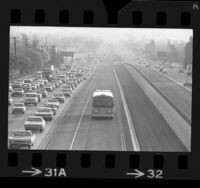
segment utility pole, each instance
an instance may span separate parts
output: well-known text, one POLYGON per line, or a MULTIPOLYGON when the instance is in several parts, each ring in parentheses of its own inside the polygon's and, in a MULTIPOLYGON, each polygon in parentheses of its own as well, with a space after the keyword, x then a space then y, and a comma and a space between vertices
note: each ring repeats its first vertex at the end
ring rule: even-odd
POLYGON ((31 38, 24 38, 24 39, 26 42, 26 57, 28 54, 28 40, 31 38))
POLYGON ((20 37, 11 37, 9 38, 13 38, 14 42, 15 55, 15 59, 17 57, 16 52, 16 39, 20 37))
POLYGON ((45 43, 44 47, 45 45, 47 52, 48 50, 47 41, 47 37, 46 35, 45 43))

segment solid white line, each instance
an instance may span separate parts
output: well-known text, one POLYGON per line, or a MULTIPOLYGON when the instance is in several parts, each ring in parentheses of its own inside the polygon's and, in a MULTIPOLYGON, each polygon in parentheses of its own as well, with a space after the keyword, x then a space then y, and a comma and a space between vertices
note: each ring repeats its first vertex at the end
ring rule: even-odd
MULTIPOLYGON (((79 128, 84 114, 87 106, 89 102, 90 98, 92 94, 92 91, 91 93, 88 98, 83 110, 82 115, 81 113, 81 117, 79 121, 74 135, 70 146, 69 150, 72 150, 75 140, 76 136, 77 136, 78 130, 79 128)), ((94 86, 93 84, 92 90, 93 91, 94 86)))
POLYGON ((174 79, 169 77, 169 76, 162 73, 156 70, 155 70, 151 67, 150 66, 151 71, 152 69, 153 71, 158 73, 164 76, 173 82, 185 89, 190 92, 192 92, 192 90, 182 85, 183 84, 179 82, 174 79))
POLYGON ((120 93, 122 100, 124 108, 128 123, 129 129, 131 136, 132 143, 133 145, 134 151, 140 151, 140 149, 138 141, 134 127, 133 123, 128 107, 126 99, 124 95, 123 90, 118 78, 116 73, 115 70, 114 66, 113 65, 113 69, 116 80, 120 91, 120 93))
POLYGON ((120 123, 120 127, 121 135, 120 133, 121 137, 122 147, 122 151, 126 151, 126 146, 125 142, 124 131, 123 126, 121 121, 120 123))

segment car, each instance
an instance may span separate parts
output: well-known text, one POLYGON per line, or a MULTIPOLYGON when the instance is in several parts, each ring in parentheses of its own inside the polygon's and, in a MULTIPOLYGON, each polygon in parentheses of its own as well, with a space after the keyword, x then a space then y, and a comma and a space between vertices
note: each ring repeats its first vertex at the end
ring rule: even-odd
POLYGON ((184 73, 184 70, 183 69, 179 69, 178 73, 184 73))
POLYGON ((15 83, 24 84, 24 80, 22 79, 18 79, 14 81, 15 83))
POLYGON ((24 93, 24 90, 20 88, 16 88, 12 90, 11 95, 12 97, 17 96, 18 96, 22 97, 24 93))
POLYGON ((12 87, 10 83, 9 85, 9 92, 13 91, 12 90, 12 87))
POLYGON ((65 101, 65 97, 63 93, 55 93, 53 97, 54 98, 58 100, 60 104, 61 103, 64 103, 65 101))
POLYGON ((42 98, 48 97, 47 96, 48 92, 44 89, 42 89, 44 88, 40 89, 41 95, 42 93, 42 98))
POLYGON ((57 89, 60 85, 60 83, 56 81, 52 81, 51 83, 53 83, 57 89))
POLYGON ((37 90, 40 86, 40 83, 38 82, 33 82, 33 85, 37 87, 36 88, 37 90))
POLYGON ((21 113, 23 113, 24 114, 26 110, 26 108, 24 104, 25 103, 14 103, 12 107, 12 114, 21 113))
POLYGON ((41 79, 37 80, 37 82, 38 84, 42 84, 44 86, 45 85, 45 81, 42 79, 41 79))
POLYGON ((38 89, 44 88, 44 84, 40 82, 39 81, 38 86, 39 84, 38 89))
POLYGON ((162 71, 162 73, 167 74, 167 72, 164 68, 162 71))
POLYGON ((25 95, 25 98, 24 103, 26 107, 28 104, 34 104, 36 107, 38 102, 38 97, 37 93, 32 93, 34 92, 30 93, 26 93, 25 95))
POLYGON ((71 95, 71 91, 72 90, 68 89, 61 88, 60 91, 65 97, 70 97, 71 95))
POLYGON ((44 83, 44 84, 48 84, 48 80, 47 79, 43 79, 44 83))
POLYGON ((52 111, 54 116, 56 115, 56 113, 57 109, 58 109, 56 105, 54 104, 48 103, 50 104, 47 103, 42 106, 45 107, 51 108, 52 111))
POLYGON ((44 86, 45 90, 49 92, 52 92, 53 91, 53 87, 51 85, 48 85, 44 86))
POLYGON ((192 82, 188 81, 186 81, 182 84, 185 86, 189 86, 192 87, 192 82))
POLYGON ((26 83, 22 84, 22 86, 23 89, 27 88, 31 88, 31 84, 29 83, 26 83))
POLYGON ((30 85, 33 81, 33 79, 32 78, 28 79, 24 79, 24 83, 29 83, 30 85))
POLYGON ((63 84, 64 83, 66 82, 66 75, 62 74, 63 75, 59 75, 58 78, 60 78, 63 84))
POLYGON ((22 84, 20 83, 14 83, 12 84, 11 85, 12 89, 21 89, 22 88, 22 84))
POLYGON ((72 82, 68 82, 67 85, 71 86, 72 90, 75 88, 74 83, 72 82))
POLYGON ((54 104, 58 109, 59 107, 59 103, 58 99, 53 98, 49 98, 47 102, 47 104, 54 104))
POLYGON ((31 90, 36 90, 37 88, 37 86, 35 85, 31 85, 31 90))
POLYGON ((69 85, 64 85, 63 84, 62 89, 67 89, 71 94, 72 92, 73 91, 71 86, 69 85))
POLYGON ((30 149, 34 144, 36 138, 34 133, 33 135, 31 131, 19 130, 17 130, 12 132, 11 136, 9 136, 8 141, 10 150, 11 149, 17 147, 28 147, 30 149))
POLYGON ((52 85, 54 90, 58 87, 56 87, 57 84, 51 82, 50 85, 52 85))
POLYGON ((61 79, 57 78, 53 78, 54 83, 55 81, 59 83, 59 87, 62 83, 61 79))
POLYGON ((41 132, 44 131, 46 124, 45 119, 44 121, 43 117, 39 116, 29 116, 27 120, 24 124, 25 130, 29 130, 33 132, 33 131, 37 131, 41 132))
POLYGON ((13 103, 13 99, 11 98, 11 94, 9 93, 8 101, 8 105, 11 105, 13 103))
POLYGON ((54 115, 51 108, 49 107, 39 107, 35 113, 35 117, 36 116, 44 117, 42 118, 46 121, 51 121, 53 119, 53 115, 54 115))
POLYGON ((28 88, 24 88, 24 94, 28 92, 32 91, 31 88, 32 87, 26 87, 28 88))
POLYGON ((44 84, 42 85, 48 84, 48 80, 45 78, 37 80, 37 82, 44 84))
POLYGON ((40 102, 42 98, 42 94, 40 90, 36 90, 35 92, 37 93, 38 101, 40 102))
POLYGON ((76 79, 72 79, 74 80, 72 81, 74 85, 74 87, 77 87, 78 85, 78 83, 76 79))

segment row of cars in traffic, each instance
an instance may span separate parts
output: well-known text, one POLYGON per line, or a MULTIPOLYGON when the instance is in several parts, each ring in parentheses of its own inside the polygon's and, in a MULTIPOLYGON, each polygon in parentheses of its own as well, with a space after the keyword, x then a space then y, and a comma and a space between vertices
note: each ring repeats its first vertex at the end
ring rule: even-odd
MULTIPOLYGON (((138 64, 142 65, 146 67, 151 67, 157 69, 158 69, 158 71, 164 74, 167 74, 167 69, 174 69, 174 67, 170 64, 164 63, 166 64, 155 64, 150 62, 149 60, 141 58, 137 58, 138 62, 138 64)), ((183 86, 187 86, 192 87, 192 82, 187 80, 183 82, 183 86)), ((182 68, 178 68, 178 73, 184 73, 184 70, 182 68)))
POLYGON ((11 108, 11 112, 13 115, 26 113, 27 109, 31 105, 38 108, 33 115, 29 116, 28 117, 24 124, 24 130, 14 130, 11 134, 8 139, 8 144, 9 148, 24 147, 31 148, 35 141, 36 137, 33 133, 38 132, 43 132, 46 126, 46 122, 53 120, 60 105, 64 103, 66 98, 71 96, 73 90, 81 83, 89 77, 86 71, 84 72, 80 70, 76 69, 76 71, 72 70, 63 70, 63 66, 50 81, 44 78, 37 79, 33 77, 24 79, 19 79, 15 81, 11 84, 9 84, 9 97, 8 101, 11 108), (46 102, 37 107, 39 103, 44 99, 42 98, 47 98, 46 102), (16 97, 22 99, 20 100, 24 102, 17 102, 16 97), (51 97, 48 96, 51 92, 51 97))

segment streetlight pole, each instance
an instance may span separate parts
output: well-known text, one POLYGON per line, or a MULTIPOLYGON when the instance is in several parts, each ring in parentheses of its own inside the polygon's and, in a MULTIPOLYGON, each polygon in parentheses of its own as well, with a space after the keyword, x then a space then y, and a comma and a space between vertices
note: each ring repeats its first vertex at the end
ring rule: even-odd
POLYGON ((16 52, 17 54, 16 49, 16 39, 20 37, 11 37, 9 38, 13 38, 14 42, 14 47, 15 51, 14 49, 15 53, 15 59, 17 56, 16 52))

